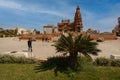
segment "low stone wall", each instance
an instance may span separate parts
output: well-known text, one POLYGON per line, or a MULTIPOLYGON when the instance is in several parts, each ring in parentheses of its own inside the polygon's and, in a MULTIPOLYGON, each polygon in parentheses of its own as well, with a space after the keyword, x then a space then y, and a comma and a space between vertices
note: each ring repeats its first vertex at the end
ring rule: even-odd
POLYGON ((105 40, 116 40, 117 38, 115 35, 111 34, 90 34, 90 35, 92 39, 97 40, 99 38, 103 38, 105 40))
POLYGON ((24 34, 22 35, 21 35, 20 39, 29 39, 30 38, 40 40, 52 40, 52 35, 48 34, 45 35, 41 34, 34 35, 30 34, 24 34))
POLYGON ((113 59, 120 59, 120 55, 111 55, 110 58, 113 59))
MULTIPOLYGON (((21 35, 20 39, 25 39, 34 38, 38 40, 47 40, 45 39, 50 40, 51 40, 55 37, 59 37, 60 35, 60 34, 56 36, 55 34, 39 34, 35 35, 29 34, 24 34, 22 35, 21 35)), ((100 39, 98 38, 103 38, 105 40, 116 40, 117 38, 115 35, 111 34, 89 34, 92 39, 95 40, 100 39)))
POLYGON ((25 51, 27 52, 21 51, 13 51, 11 52, 4 52, 0 55, 8 55, 17 57, 21 57, 30 58, 32 56, 28 55, 31 53, 29 52, 25 51))

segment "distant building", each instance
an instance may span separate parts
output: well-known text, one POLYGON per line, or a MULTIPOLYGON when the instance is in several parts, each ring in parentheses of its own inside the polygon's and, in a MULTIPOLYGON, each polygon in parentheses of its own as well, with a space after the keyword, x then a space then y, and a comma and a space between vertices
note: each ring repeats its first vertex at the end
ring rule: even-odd
POLYGON ((71 25, 73 23, 70 23, 70 20, 62 20, 61 23, 58 23, 58 31, 60 32, 64 32, 73 31, 73 29, 71 25))
POLYGON ((118 21, 119 27, 120 25, 120 18, 119 16, 118 21))
POLYGON ((100 33, 99 30, 95 30, 90 28, 85 32, 93 34, 99 34, 100 33))
POLYGON ((118 25, 116 25, 116 26, 112 31, 115 35, 120 36, 120 16, 118 19, 118 25))
POLYGON ((24 35, 27 30, 21 27, 15 27, 11 29, 16 30, 17 30, 17 35, 20 35, 24 33, 24 35))
POLYGON ((112 35, 112 33, 110 32, 103 32, 99 34, 109 35, 112 35))
MULTIPOLYGON (((79 6, 77 6, 74 18, 74 21, 72 22, 71 23, 69 19, 65 20, 60 20, 62 21, 58 23, 56 28, 54 25, 48 25, 43 27, 43 30, 44 34, 39 34, 33 35, 36 30, 30 31, 27 30, 25 31, 22 30, 22 34, 26 34, 25 35, 21 35, 21 39, 25 39, 32 38, 38 39, 43 41, 47 41, 54 40, 52 41, 56 40, 54 41, 58 40, 61 34, 61 33, 65 35, 66 37, 70 31, 74 37, 75 36, 79 34, 87 35, 86 34, 88 33, 84 32, 83 33, 83 28, 82 19, 79 6)), ((115 34, 114 36, 112 33, 106 32, 99 34, 101 32, 93 29, 88 29, 88 31, 87 31, 90 36, 93 40, 97 40, 97 39, 101 38, 105 40, 113 40, 117 39, 115 34)), ((118 18, 118 22, 119 24, 115 29, 115 30, 117 33, 120 29, 119 30, 120 22, 120 18, 118 18)))
POLYGON ((54 33, 54 25, 46 25, 48 26, 44 26, 44 34, 50 34, 54 33))
POLYGON ((82 23, 82 19, 79 6, 77 6, 74 18, 74 22, 71 23, 69 19, 67 20, 63 20, 59 23, 58 24, 58 31, 60 32, 64 32, 62 33, 67 32, 81 32, 83 27, 82 23))
POLYGON ((54 33, 58 33, 58 27, 54 27, 54 33))
POLYGON ((81 32, 83 27, 82 20, 82 18, 79 6, 77 6, 75 15, 74 20, 74 26, 73 26, 75 31, 77 32, 81 32))
POLYGON ((23 33, 25 34, 34 34, 35 36, 36 33, 34 29, 32 30, 28 30, 23 33))
POLYGON ((31 30, 28 30, 24 28, 20 27, 16 27, 11 30, 16 30, 17 31, 17 35, 26 34, 34 34, 35 35, 36 34, 36 30, 35 29, 31 30))
POLYGON ((0 27, 0 31, 3 31, 5 29, 1 28, 0 27))

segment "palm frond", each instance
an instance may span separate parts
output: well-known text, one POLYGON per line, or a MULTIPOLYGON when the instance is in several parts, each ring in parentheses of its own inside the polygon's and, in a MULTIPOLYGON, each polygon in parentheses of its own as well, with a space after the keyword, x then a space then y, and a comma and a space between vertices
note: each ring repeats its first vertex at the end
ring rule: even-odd
POLYGON ((53 46, 55 46, 58 53, 59 52, 70 52, 70 51, 72 47, 73 42, 74 44, 72 36, 70 33, 68 36, 62 35, 61 36, 58 40, 53 46))
POLYGON ((62 52, 69 53, 67 52, 71 53, 74 52, 72 53, 77 52, 79 52, 84 54, 85 52, 88 56, 89 54, 96 55, 97 55, 98 51, 99 53, 100 51, 101 50, 97 49, 97 45, 98 45, 95 41, 94 43, 90 37, 90 35, 84 35, 80 34, 80 35, 73 37, 70 33, 68 36, 62 35, 61 36, 58 40, 54 45, 56 48, 57 52, 62 52))

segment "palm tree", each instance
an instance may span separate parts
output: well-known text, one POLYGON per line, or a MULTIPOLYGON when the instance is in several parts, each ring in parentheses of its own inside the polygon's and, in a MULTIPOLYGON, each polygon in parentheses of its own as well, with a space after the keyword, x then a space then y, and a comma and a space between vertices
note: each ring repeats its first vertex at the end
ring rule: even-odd
POLYGON ((61 36, 58 40, 54 45, 56 48, 57 52, 62 52, 69 53, 69 61, 70 63, 69 64, 71 69, 75 70, 76 69, 78 65, 77 64, 77 59, 78 53, 79 53, 85 56, 86 57, 91 58, 89 54, 96 55, 97 55, 97 53, 101 50, 97 49, 97 43, 92 41, 90 37, 91 36, 85 35, 83 35, 81 34, 74 37, 70 34, 68 36, 62 35, 61 36))

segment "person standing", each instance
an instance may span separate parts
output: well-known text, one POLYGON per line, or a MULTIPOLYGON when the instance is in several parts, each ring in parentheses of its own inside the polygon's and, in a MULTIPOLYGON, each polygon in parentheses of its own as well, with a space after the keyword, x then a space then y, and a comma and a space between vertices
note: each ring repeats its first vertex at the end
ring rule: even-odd
POLYGON ((32 52, 32 41, 29 37, 27 44, 28 42, 28 51, 31 52, 32 52))

